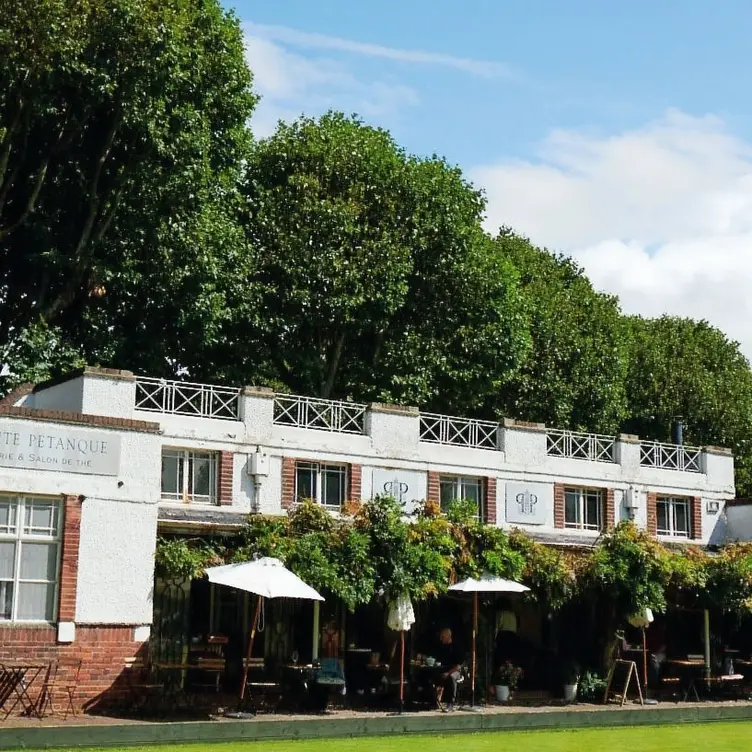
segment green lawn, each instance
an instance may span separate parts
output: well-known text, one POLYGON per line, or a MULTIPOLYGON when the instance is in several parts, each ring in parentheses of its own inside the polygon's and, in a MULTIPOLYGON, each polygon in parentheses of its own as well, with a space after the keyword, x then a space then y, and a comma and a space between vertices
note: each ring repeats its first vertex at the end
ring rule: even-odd
MULTIPOLYGON (((552 731, 512 732, 435 736, 374 737, 354 739, 333 739, 319 740, 200 744, 128 748, 125 752, 141 749, 152 752, 499 752, 506 749, 515 752, 578 752, 592 750, 599 752, 683 752, 694 749, 706 752, 747 752, 752 742, 752 722, 692 724, 669 726, 552 731)), ((106 752, 117 752, 112 747, 106 752)))

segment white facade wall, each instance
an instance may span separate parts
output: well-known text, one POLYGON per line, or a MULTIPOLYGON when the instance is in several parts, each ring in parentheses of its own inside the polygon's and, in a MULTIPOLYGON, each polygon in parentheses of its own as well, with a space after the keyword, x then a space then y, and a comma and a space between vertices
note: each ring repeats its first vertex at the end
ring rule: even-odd
MULTIPOLYGON (((265 389, 247 388, 240 393, 238 421, 134 410, 134 382, 125 377, 107 381, 108 388, 85 388, 87 412, 104 414, 116 404, 121 412, 130 403, 130 411, 123 417, 160 422, 162 434, 152 438, 162 446, 234 452, 232 506, 212 509, 227 512, 281 514, 282 464, 283 457, 361 465, 361 498, 382 492, 389 479, 409 486, 406 502, 426 497, 427 473, 491 477, 497 480, 496 524, 507 527, 524 525, 506 510, 507 486, 518 490, 525 485, 539 489, 541 508, 535 524, 523 526, 533 532, 554 534, 563 532, 553 526, 553 484, 614 489, 615 520, 630 518, 644 528, 647 524, 647 493, 702 498, 702 542, 719 542, 726 536, 724 504, 734 496, 733 458, 725 451, 712 449, 702 453, 702 473, 684 472, 641 466, 639 445, 634 437, 620 437, 616 444, 616 462, 596 462, 548 455, 546 427, 506 420, 498 429, 498 450, 420 442, 420 416, 416 409, 375 405, 365 412, 365 434, 342 433, 274 424, 274 395, 265 389), (248 472, 248 457, 259 449, 269 456, 269 474, 255 479, 248 472)), ((567 535, 581 535, 583 540, 594 537, 592 533, 567 530, 567 535)), ((44 392, 35 393, 36 402, 44 392)), ((186 504, 171 504, 186 509, 186 504)))
MULTIPOLYGON (((36 420, 20 414, 0 415, 0 432, 23 430, 37 435, 105 439, 112 448, 119 443, 119 457, 110 463, 112 474, 102 475, 57 469, 29 469, 0 463, 0 492, 15 495, 35 495, 53 497, 75 496, 81 498, 81 513, 75 618, 77 624, 148 625, 152 619, 151 593, 153 585, 154 555, 156 544, 158 503, 160 499, 161 437, 156 433, 109 426, 73 423, 56 420, 36 420)), ((51 390, 66 408, 75 403, 72 387, 61 384, 51 390)), ((62 411, 44 391, 34 395, 33 404, 62 411)), ((81 378, 71 382, 80 388, 85 380, 81 378)), ((110 400, 107 388, 99 392, 110 400)))

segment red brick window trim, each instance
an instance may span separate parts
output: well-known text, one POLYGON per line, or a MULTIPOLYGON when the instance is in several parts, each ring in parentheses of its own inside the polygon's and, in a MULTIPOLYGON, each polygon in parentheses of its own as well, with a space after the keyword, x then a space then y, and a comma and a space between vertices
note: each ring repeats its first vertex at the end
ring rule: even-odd
POLYGON ((220 505, 232 505, 233 501, 233 495, 234 453, 227 451, 223 451, 219 453, 218 462, 218 501, 220 505))
POLYGON ((494 477, 487 477, 485 480, 484 497, 485 495, 484 512, 484 521, 486 524, 497 525, 497 479, 494 477))
POLYGON ((657 494, 652 492, 647 492, 647 530, 650 535, 655 536, 657 535, 657 494))
POLYGON ((554 527, 562 530, 565 526, 565 488, 563 484, 555 483, 554 486, 554 527))
POLYGON ((58 620, 62 622, 75 621, 77 581, 79 562, 80 531, 82 512, 82 502, 78 496, 64 496, 63 513, 63 527, 62 546, 59 582, 59 597, 58 620))
POLYGON ((440 506, 440 474, 436 472, 430 472, 429 470, 427 477, 427 502, 433 505, 440 506))
POLYGON ((360 503, 362 494, 362 467, 358 464, 347 464, 310 459, 285 457, 282 461, 282 484, 281 507, 287 511, 296 501, 310 498, 332 510, 340 508, 347 503, 360 503), (334 498, 337 503, 331 503, 334 498), (330 503, 324 503, 327 499, 330 503))
POLYGON ((692 497, 691 502, 691 532, 692 538, 697 540, 702 539, 703 535, 702 526, 702 501, 701 497, 692 497))

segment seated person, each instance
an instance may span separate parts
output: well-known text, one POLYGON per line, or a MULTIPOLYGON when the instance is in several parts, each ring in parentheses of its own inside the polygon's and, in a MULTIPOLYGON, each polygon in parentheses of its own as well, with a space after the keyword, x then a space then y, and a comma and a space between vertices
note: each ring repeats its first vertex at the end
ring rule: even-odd
POLYGON ((452 711, 456 702, 457 692, 457 686, 462 676, 463 653, 454 641, 451 629, 445 627, 439 634, 440 644, 436 652, 436 659, 440 664, 440 673, 436 681, 437 701, 440 705, 444 696, 448 694, 447 710, 452 711))

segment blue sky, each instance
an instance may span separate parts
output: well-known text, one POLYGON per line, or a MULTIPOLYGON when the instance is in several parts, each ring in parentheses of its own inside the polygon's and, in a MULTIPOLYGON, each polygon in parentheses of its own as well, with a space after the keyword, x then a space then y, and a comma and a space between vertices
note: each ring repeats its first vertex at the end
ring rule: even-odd
POLYGON ((747 355, 752 350, 752 183, 752 104, 747 90, 752 64, 748 50, 752 29, 752 3, 739 0, 637 0, 622 4, 591 0, 383 0, 377 3, 336 0, 237 0, 232 6, 244 24, 250 63, 263 99, 252 124, 261 137, 271 132, 277 119, 319 114, 330 107, 360 114, 369 122, 386 127, 411 153, 440 153, 459 165, 488 195, 488 229, 509 223, 542 245, 571 254, 586 268, 597 287, 620 295, 625 311, 656 315, 666 312, 708 319, 742 342, 747 355))

